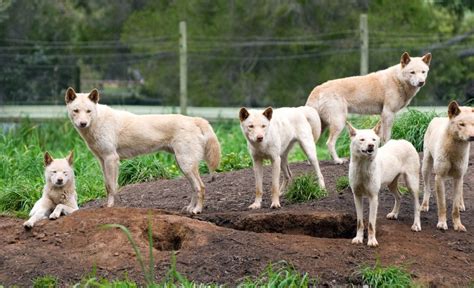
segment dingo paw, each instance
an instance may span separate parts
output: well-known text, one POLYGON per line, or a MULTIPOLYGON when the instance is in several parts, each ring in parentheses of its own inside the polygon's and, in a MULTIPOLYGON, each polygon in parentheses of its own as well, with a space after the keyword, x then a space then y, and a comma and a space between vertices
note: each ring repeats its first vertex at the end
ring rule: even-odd
POLYGON ((248 207, 250 209, 260 209, 261 207, 261 202, 255 202, 248 207))
POLYGON ((281 208, 281 206, 279 202, 272 202, 271 207, 272 208, 276 208, 274 209, 278 208, 281 208))
POLYGON ((394 220, 398 219, 398 214, 391 212, 387 214, 386 217, 388 219, 394 220))
POLYGON ((467 230, 463 224, 459 223, 455 223, 453 226, 454 230, 458 232, 467 232, 467 230))
POLYGON ((377 247, 379 245, 375 237, 371 238, 369 238, 368 241, 367 245, 370 247, 377 247))
POLYGON ((420 223, 415 223, 411 226, 411 230, 415 232, 417 232, 421 231, 421 227, 420 223))
POLYGON ((466 210, 464 203, 463 203, 459 205, 459 209, 461 212, 465 212, 466 210))
POLYGON ((51 220, 55 220, 59 218, 60 217, 59 213, 54 213, 54 212, 50 214, 49 219, 51 220))
POLYGON ((338 158, 333 160, 334 164, 340 165, 345 163, 349 160, 342 158, 338 158))
POLYGON ((29 229, 33 228, 34 224, 29 221, 27 221, 23 223, 23 227, 28 230, 29 229))
POLYGON ((448 230, 448 227, 446 222, 445 221, 443 222, 444 221, 439 221, 437 224, 437 229, 444 230, 448 230))
POLYGON ((363 242, 363 237, 356 237, 352 239, 352 244, 362 244, 363 242))

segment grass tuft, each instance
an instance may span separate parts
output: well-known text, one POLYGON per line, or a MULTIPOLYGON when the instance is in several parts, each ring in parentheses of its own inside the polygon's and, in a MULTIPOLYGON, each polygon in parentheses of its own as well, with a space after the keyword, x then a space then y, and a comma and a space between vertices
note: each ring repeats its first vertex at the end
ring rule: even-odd
POLYGON ((39 277, 33 280, 33 287, 36 288, 53 288, 58 287, 58 280, 56 277, 47 275, 45 276, 39 277))
POLYGON ((351 186, 350 185, 349 178, 346 176, 340 176, 336 181, 336 191, 339 192, 340 192, 342 191, 351 186))
POLYGON ((410 287, 414 286, 412 280, 411 275, 404 270, 404 269, 400 267, 392 266, 383 267, 377 262, 373 267, 367 266, 363 268, 360 272, 362 279, 364 284, 366 284, 370 287, 377 288, 390 288, 388 287, 399 288, 410 287))
POLYGON ((292 203, 303 202, 313 200, 318 200, 328 195, 326 190, 322 188, 318 185, 317 180, 314 174, 304 174, 297 177, 295 177, 289 185, 286 194, 285 192, 285 197, 288 201, 292 203))
POLYGON ((317 282, 315 279, 311 279, 307 273, 299 273, 293 266, 289 264, 285 261, 281 261, 272 266, 271 262, 260 276, 254 280, 248 278, 242 283, 237 287, 242 288, 272 287, 288 287, 292 288, 307 287, 316 287, 317 282))

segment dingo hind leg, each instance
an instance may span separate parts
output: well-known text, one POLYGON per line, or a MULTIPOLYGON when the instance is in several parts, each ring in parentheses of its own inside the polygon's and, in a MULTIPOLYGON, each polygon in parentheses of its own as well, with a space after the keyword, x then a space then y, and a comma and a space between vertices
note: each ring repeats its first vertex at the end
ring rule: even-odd
POLYGON ((423 201, 421 205, 420 210, 425 212, 429 211, 429 200, 431 195, 430 178, 433 166, 433 158, 429 151, 425 148, 424 153, 422 167, 422 175, 423 179, 424 187, 423 201))
POLYGON ((414 211, 414 221, 411 230, 416 232, 421 231, 420 211, 419 196, 419 180, 418 169, 416 169, 411 173, 407 173, 405 176, 405 182, 409 191, 412 195, 413 199, 414 211))
POLYGON ((392 220, 398 219, 398 216, 400 207, 401 195, 399 191, 398 182, 398 180, 399 176, 396 176, 392 182, 388 185, 389 190, 390 190, 394 197, 395 203, 394 201, 394 206, 391 212, 386 215, 387 220, 388 219, 394 219, 392 220))
POLYGON ((318 183, 321 188, 325 189, 325 185, 324 178, 321 172, 318 159, 317 158, 316 147, 315 143, 312 138, 308 135, 304 135, 298 139, 300 145, 304 153, 307 155, 308 159, 313 167, 315 172, 318 179, 318 183))
POLYGON ((195 153, 192 154, 186 153, 176 149, 175 152, 175 157, 178 165, 180 169, 191 185, 194 191, 191 197, 191 201, 189 205, 185 207, 188 213, 197 214, 202 212, 204 199, 204 190, 205 188, 199 174, 199 159, 195 159, 196 157, 192 158, 195 153))

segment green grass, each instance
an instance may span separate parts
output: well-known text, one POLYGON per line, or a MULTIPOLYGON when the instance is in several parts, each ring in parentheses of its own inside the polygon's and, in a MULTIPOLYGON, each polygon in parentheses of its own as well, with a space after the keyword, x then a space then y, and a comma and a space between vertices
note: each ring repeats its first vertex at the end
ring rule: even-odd
POLYGON ((47 275, 48 276, 44 276, 36 278, 33 282, 33 287, 36 288, 53 288, 58 286, 58 279, 55 277, 47 275))
POLYGON ((317 180, 314 174, 308 173, 310 174, 304 174, 294 178, 288 186, 288 188, 285 194, 285 198, 290 202, 293 203, 303 202, 311 200, 318 200, 328 195, 326 190, 322 188, 318 185, 317 180))
POLYGON ((369 266, 363 267, 360 272, 363 283, 373 288, 396 288, 413 287, 414 285, 411 275, 404 270, 403 268, 395 266, 391 266, 383 267, 377 262, 373 267, 369 266))
POLYGON ((336 181, 336 188, 337 192, 340 192, 349 187, 350 187, 349 178, 346 176, 340 176, 336 181))
POLYGON ((301 273, 296 270, 293 266, 284 261, 280 261, 279 263, 273 264, 270 263, 262 274, 254 280, 249 278, 242 283, 236 287, 243 288, 272 287, 287 287, 291 288, 308 287, 315 287, 318 282, 314 279, 310 278, 307 273, 301 273))

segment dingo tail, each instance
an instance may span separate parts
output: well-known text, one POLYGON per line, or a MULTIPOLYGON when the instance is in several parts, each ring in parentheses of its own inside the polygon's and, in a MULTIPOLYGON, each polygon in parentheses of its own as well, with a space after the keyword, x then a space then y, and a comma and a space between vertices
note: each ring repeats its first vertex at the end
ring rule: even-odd
POLYGON ((203 119, 199 119, 196 123, 200 128, 206 140, 205 147, 204 159, 206 162, 210 171, 211 172, 215 171, 218 166, 219 166, 221 154, 220 144, 211 126, 207 121, 203 119))

